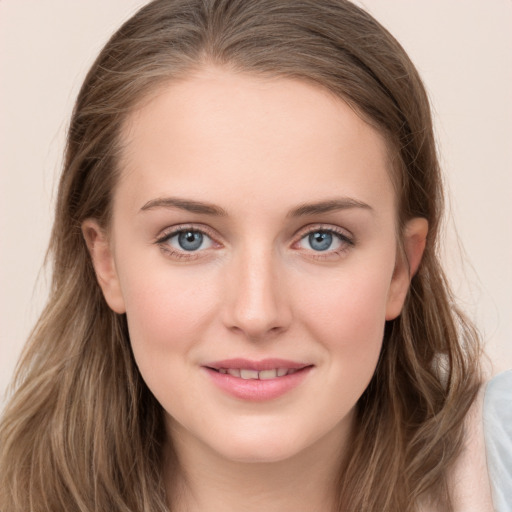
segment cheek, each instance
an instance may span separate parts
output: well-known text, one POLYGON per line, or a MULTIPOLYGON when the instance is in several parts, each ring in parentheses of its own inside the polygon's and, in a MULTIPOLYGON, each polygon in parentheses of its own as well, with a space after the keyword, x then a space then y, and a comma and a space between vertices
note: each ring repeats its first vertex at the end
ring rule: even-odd
POLYGON ((144 367, 152 367, 163 357, 181 356, 195 345, 201 338, 211 318, 215 316, 218 306, 219 294, 215 292, 215 287, 212 279, 204 281, 199 272, 176 271, 165 264, 150 266, 142 272, 123 274, 128 277, 122 284, 131 342, 136 360, 143 373, 144 367))
POLYGON ((321 329, 325 334, 322 338, 336 337, 336 333, 351 333, 347 342, 351 339, 366 339, 370 333, 381 333, 384 325, 390 278, 387 280, 387 274, 379 271, 366 270, 362 272, 353 272, 349 269, 327 283, 320 283, 312 281, 308 287, 310 291, 307 295, 302 295, 302 310, 312 321, 317 328, 321 329))
POLYGON ((312 282, 310 288, 311 292, 303 302, 301 316, 312 336, 322 344, 333 368, 336 378, 342 379, 344 388, 349 395, 360 396, 373 374, 381 349, 384 330, 387 298, 389 287, 388 272, 372 271, 367 270, 360 272, 354 271, 341 274, 338 279, 331 281, 328 287, 316 287, 312 282))

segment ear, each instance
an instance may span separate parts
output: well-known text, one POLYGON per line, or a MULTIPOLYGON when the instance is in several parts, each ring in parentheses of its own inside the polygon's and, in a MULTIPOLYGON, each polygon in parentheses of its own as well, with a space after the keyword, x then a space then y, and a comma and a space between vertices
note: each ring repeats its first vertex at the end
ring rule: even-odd
POLYGON ((393 320, 400 315, 410 284, 410 281, 417 271, 421 261, 426 244, 426 240, 428 231, 428 221, 423 218, 413 218, 407 222, 403 234, 403 252, 398 254, 388 296, 388 300, 386 310, 386 320, 393 320))
POLYGON ((90 254, 98 282, 101 288, 106 301, 110 308, 115 312, 121 314, 126 311, 123 297, 112 251, 108 236, 104 229, 100 227, 97 221, 93 219, 87 219, 82 224, 82 232, 90 254))

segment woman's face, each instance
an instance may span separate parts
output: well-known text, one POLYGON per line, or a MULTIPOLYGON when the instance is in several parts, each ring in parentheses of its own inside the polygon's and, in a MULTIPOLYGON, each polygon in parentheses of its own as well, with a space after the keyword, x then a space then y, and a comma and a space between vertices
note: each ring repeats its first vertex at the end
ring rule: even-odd
POLYGON ((398 316, 409 281, 409 270, 397 255, 395 198, 384 139, 343 102, 314 86, 290 79, 267 79, 210 68, 179 82, 168 84, 130 116, 123 132, 122 176, 114 195, 112 224, 108 239, 93 220, 83 224, 99 280, 109 305, 119 313, 126 312, 134 355, 144 380, 165 411, 168 430, 177 445, 238 461, 281 461, 324 443, 333 446, 348 434, 355 405, 374 373, 381 347, 385 321, 398 316))

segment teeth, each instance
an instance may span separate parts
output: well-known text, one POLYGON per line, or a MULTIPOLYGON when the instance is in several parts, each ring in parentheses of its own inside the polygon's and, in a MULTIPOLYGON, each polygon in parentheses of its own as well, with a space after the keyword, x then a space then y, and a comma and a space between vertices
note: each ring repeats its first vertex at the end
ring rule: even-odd
POLYGON ((250 379, 258 379, 258 376, 259 372, 255 370, 251 370, 241 369, 240 372, 240 377, 247 380, 250 379))
POLYGON ((231 368, 227 369, 221 368, 217 371, 222 374, 229 374, 229 375, 247 380, 268 380, 283 376, 290 375, 298 371, 298 369, 294 369, 280 368, 264 370, 260 371, 248 369, 239 369, 231 368))
POLYGON ((277 377, 277 371, 276 369, 273 369, 269 370, 259 371, 259 379, 261 380, 265 380, 272 379, 277 377))

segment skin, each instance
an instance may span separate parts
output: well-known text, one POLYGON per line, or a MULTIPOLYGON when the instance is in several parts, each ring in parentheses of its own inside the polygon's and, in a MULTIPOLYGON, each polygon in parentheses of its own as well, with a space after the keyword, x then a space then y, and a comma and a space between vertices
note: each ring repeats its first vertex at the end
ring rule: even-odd
POLYGON ((93 218, 84 223, 83 230, 105 298, 112 309, 127 316, 134 355, 143 378, 165 410, 168 432, 179 458, 180 499, 174 498, 178 510, 327 510, 334 505, 334 482, 353 423, 355 404, 370 381, 379 356, 385 322, 399 316, 412 274, 420 263, 428 227, 425 219, 411 219, 402 235, 406 259, 396 248, 396 201, 384 138, 341 100, 305 82, 288 79, 267 79, 208 67, 182 81, 166 85, 129 116, 122 135, 126 149, 121 164, 122 176, 114 195, 112 224, 105 233, 93 218), (301 384, 277 399, 250 403, 229 395, 214 385, 202 367, 205 363, 235 357, 257 360, 275 357, 314 365, 301 384), (199 229, 209 236, 199 250, 186 252, 179 245, 175 229, 199 229), (198 202, 221 208, 224 215, 194 212, 159 202, 163 197, 198 202), (332 244, 327 251, 314 250, 308 232, 332 233, 332 244), (342 200, 345 207, 326 211, 297 211, 302 205, 342 200))

